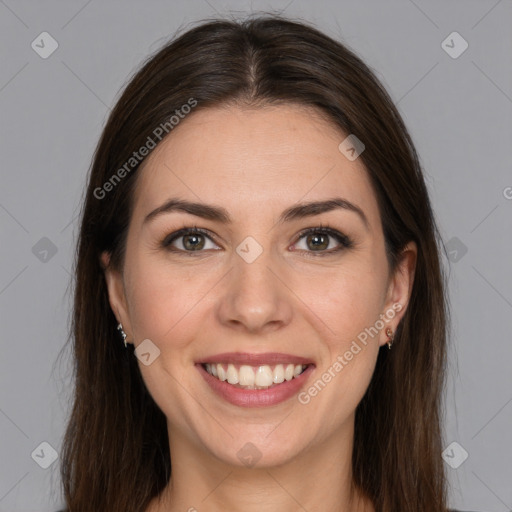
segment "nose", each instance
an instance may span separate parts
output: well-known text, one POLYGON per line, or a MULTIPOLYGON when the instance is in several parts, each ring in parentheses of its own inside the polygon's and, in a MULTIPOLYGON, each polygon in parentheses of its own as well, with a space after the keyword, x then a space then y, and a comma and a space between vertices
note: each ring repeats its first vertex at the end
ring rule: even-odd
POLYGON ((265 250, 256 260, 249 263, 235 253, 233 262, 234 268, 226 275, 227 283, 219 300, 216 312, 219 322, 228 327, 242 331, 262 334, 282 328, 290 323, 293 311, 292 302, 292 293, 286 285, 285 268, 273 261, 269 250, 265 250))

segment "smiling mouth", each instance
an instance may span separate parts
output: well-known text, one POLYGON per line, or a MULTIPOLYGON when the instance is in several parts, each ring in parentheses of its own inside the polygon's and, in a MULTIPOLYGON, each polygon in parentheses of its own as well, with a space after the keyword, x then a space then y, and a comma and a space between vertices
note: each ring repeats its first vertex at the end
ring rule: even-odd
POLYGON ((203 368, 212 376, 222 382, 226 382, 236 388, 245 389, 266 389, 274 387, 298 377, 311 365, 307 364, 292 364, 260 365, 256 366, 246 365, 237 365, 230 363, 202 363, 203 368))

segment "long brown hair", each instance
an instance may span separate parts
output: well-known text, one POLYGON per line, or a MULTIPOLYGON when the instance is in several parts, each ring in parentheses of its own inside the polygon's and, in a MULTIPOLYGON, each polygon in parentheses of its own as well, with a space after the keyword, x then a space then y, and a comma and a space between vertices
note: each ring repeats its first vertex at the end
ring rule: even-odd
POLYGON ((167 121, 193 98, 196 110, 229 103, 257 106, 272 103, 296 103, 316 107, 346 134, 354 134, 366 145, 362 158, 378 199, 390 268, 394 270, 403 247, 413 239, 419 250, 410 304, 397 330, 392 351, 380 350, 372 381, 356 412, 353 464, 354 483, 371 499, 378 512, 444 512, 446 508, 446 484, 442 459, 441 416, 446 360, 446 333, 448 310, 440 251, 441 244, 416 150, 396 107, 372 71, 350 49, 307 24, 267 14, 242 20, 207 20, 171 41, 147 60, 130 81, 110 114, 94 156, 83 206, 74 272, 74 306, 71 332, 75 383, 72 409, 63 442, 61 457, 61 478, 68 511, 141 512, 168 483, 171 473, 166 418, 145 388, 131 344, 124 348, 109 303, 100 254, 109 251, 113 267, 121 269, 139 163, 126 167, 134 151, 147 144, 157 128, 167 121), (123 167, 122 180, 112 178, 123 167))

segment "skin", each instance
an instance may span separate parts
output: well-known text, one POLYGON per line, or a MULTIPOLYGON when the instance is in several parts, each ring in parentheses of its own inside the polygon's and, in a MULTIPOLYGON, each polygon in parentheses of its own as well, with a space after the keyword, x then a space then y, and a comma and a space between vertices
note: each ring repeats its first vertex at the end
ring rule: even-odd
MULTIPOLYGON (((161 352, 151 365, 138 364, 148 390, 167 418, 172 466, 171 483, 146 512, 198 510, 291 511, 375 511, 371 503, 352 486, 351 462, 355 411, 371 380, 379 350, 387 342, 386 327, 395 330, 408 305, 418 248, 411 242, 403 253, 398 269, 391 273, 385 253, 380 215, 375 195, 361 159, 349 161, 337 148, 346 135, 310 107, 284 105, 249 109, 234 106, 196 111, 181 122, 145 161, 137 184, 123 270, 105 269, 111 307, 134 346, 149 338, 161 352), (306 390, 347 350, 358 335, 396 304, 403 307, 308 404, 299 403, 296 396, 275 406, 259 408, 238 407, 225 401, 212 391, 193 364, 206 356, 226 352, 282 352, 310 358, 316 366, 307 383, 306 390), (144 224, 145 216, 172 197, 222 206, 234 220, 229 225, 181 212, 166 213, 144 224), (352 210, 338 209, 286 223, 276 223, 281 211, 300 202, 325 200, 335 196, 345 198, 364 210, 368 226, 352 210), (165 237, 186 226, 207 229, 213 236, 200 238, 203 248, 189 257, 182 237, 173 242, 176 253, 159 245, 165 237), (351 238, 354 246, 345 249, 333 238, 327 236, 322 255, 306 237, 299 238, 300 230, 325 224, 351 238), (248 235, 256 239, 264 252, 249 264, 235 250, 248 235), (262 457, 252 468, 245 467, 236 454, 248 442, 254 443, 262 457)), ((101 261, 107 267, 110 255, 104 254, 101 261)))

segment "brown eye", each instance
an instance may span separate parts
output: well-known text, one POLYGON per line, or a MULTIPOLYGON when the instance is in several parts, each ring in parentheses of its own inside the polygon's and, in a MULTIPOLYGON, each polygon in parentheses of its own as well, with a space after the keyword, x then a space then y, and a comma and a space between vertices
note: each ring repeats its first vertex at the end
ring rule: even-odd
POLYGON ((205 244, 203 235, 193 234, 182 235, 183 240, 182 242, 183 246, 187 249, 196 250, 202 249, 205 244))
POLYGON ((329 235, 321 233, 320 234, 316 233, 317 234, 311 234, 307 235, 306 240, 306 244, 308 244, 308 247, 314 250, 327 249, 329 245, 329 235))
POLYGON ((305 248, 299 248, 309 254, 318 253, 313 256, 327 255, 335 253, 344 249, 352 247, 353 243, 351 239, 338 231, 328 227, 321 227, 317 228, 310 228, 302 232, 299 238, 299 241, 304 239, 305 243, 305 248))
POLYGON ((201 252, 205 249, 209 249, 213 247, 207 247, 208 242, 212 243, 214 249, 216 247, 211 238, 206 232, 198 228, 190 229, 192 228, 186 228, 171 234, 164 239, 161 245, 170 251, 181 252, 201 252))

